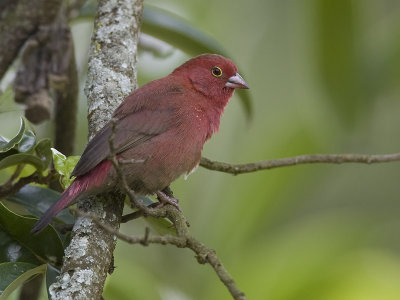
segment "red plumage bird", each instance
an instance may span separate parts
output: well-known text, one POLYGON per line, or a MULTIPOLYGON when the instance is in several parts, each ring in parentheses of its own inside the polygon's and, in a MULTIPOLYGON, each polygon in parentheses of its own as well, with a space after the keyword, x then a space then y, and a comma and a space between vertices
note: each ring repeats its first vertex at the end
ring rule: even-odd
MULTIPOLYGON (((143 163, 125 164, 121 166, 129 185, 137 194, 148 194, 159 193, 182 174, 189 174, 199 163, 204 143, 218 130, 222 113, 235 88, 248 89, 247 84, 237 72, 237 68, 232 61, 222 56, 213 54, 204 54, 190 60, 174 70, 170 75, 150 82, 135 91, 123 101, 114 113, 115 127, 114 148, 119 159, 134 159, 143 163)), ((118 185, 116 172, 107 158, 110 154, 109 137, 112 130, 112 123, 107 123, 89 142, 72 174, 76 179, 54 205, 50 207, 32 229, 34 233, 41 231, 62 209, 76 202, 83 197, 113 189, 118 185)))

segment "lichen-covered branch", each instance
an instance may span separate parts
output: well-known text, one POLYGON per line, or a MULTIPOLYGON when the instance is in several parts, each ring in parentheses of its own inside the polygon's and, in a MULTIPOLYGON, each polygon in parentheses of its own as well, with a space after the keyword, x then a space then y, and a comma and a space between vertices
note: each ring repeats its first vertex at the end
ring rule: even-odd
MULTIPOLYGON (((135 69, 137 44, 143 6, 142 0, 99 0, 97 9, 88 64, 89 66, 87 82, 85 91, 88 99, 88 109, 89 133, 91 137, 108 122, 114 110, 121 102, 136 86, 136 74, 135 69)), ((61 273, 56 282, 49 288, 52 299, 100 299, 102 294, 105 280, 111 264, 116 241, 113 235, 88 218, 79 217, 75 223, 70 244, 67 248, 61 273)), ((124 197, 119 193, 113 193, 90 198, 78 203, 79 209, 99 217, 101 222, 116 230, 118 229, 121 217, 124 197)))
POLYGON ((223 162, 213 161, 206 158, 202 157, 200 164, 203 167, 207 169, 236 175, 245 173, 249 173, 261 170, 266 170, 280 167, 291 166, 302 164, 323 163, 335 164, 350 163, 361 163, 368 164, 400 161, 400 153, 396 153, 392 154, 375 155, 361 154, 322 154, 304 155, 287 158, 268 160, 253 163, 241 164, 231 164, 223 162))
POLYGON ((88 98, 88 110, 89 132, 91 137, 100 129, 104 126, 105 122, 110 120, 112 114, 126 96, 128 96, 136 87, 136 59, 137 47, 143 1, 139 0, 134 1, 122 0, 99 1, 99 6, 95 20, 94 29, 90 51, 88 75, 85 91, 88 98))

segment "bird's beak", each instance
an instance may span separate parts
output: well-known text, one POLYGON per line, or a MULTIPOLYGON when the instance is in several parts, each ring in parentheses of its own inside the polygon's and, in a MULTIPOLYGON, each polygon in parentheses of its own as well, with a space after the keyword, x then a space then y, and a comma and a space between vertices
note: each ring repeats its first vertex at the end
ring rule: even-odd
POLYGON ((237 73, 234 76, 230 77, 225 85, 225 87, 235 88, 244 89, 249 89, 249 87, 242 77, 237 73))

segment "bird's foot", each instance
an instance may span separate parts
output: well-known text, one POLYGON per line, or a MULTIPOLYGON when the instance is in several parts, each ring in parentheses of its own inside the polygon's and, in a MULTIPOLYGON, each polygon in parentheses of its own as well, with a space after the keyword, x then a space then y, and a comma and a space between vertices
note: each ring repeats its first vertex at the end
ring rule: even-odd
POLYGON ((166 194, 164 191, 157 191, 156 194, 159 201, 160 202, 159 206, 162 207, 166 204, 169 204, 175 206, 180 212, 181 210, 178 204, 179 200, 178 199, 166 194))

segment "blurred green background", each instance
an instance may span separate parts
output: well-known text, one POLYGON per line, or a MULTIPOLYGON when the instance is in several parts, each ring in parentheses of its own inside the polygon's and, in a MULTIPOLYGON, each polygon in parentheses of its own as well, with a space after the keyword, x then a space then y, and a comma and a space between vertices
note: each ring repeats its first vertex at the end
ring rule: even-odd
MULTIPOLYGON (((217 0, 189 1, 180 0, 164 1, 151 0, 146 2, 176 13, 213 37, 230 53, 250 87, 254 110, 251 120, 247 120, 237 96, 231 100, 222 119, 220 131, 205 147, 203 154, 210 159, 239 163, 314 153, 370 153, 378 154, 398 152, 400 147, 400 2, 396 0, 315 0, 301 1, 257 0, 239 1, 217 0)), ((353 300, 400 299, 400 234, 399 163, 368 165, 357 164, 297 166, 236 176, 214 172, 200 168, 186 180, 181 179, 171 185, 190 224, 193 235, 215 250, 240 287, 250 299, 299 300, 353 300)), ((189 250, 165 246, 132 246, 119 241, 115 253, 116 271, 108 278, 104 294, 105 299, 161 299, 165 300, 230 299, 228 292, 208 265, 199 265, 189 250)), ((174 49, 169 58, 157 58, 148 53, 139 53, 139 84, 165 75, 188 58, 181 52, 174 49)), ((84 85, 91 22, 72 22, 82 91, 84 85)), ((86 100, 81 91, 79 111, 79 135, 76 142, 76 154, 81 154, 87 140, 86 100)), ((19 122, 15 108, 2 106, 0 125, 3 135, 15 133, 19 122)), ((131 234, 143 234, 146 223, 140 220, 122 226, 122 231, 131 234)), ((47 123, 35 127, 41 136, 52 136, 51 124, 47 123)))

